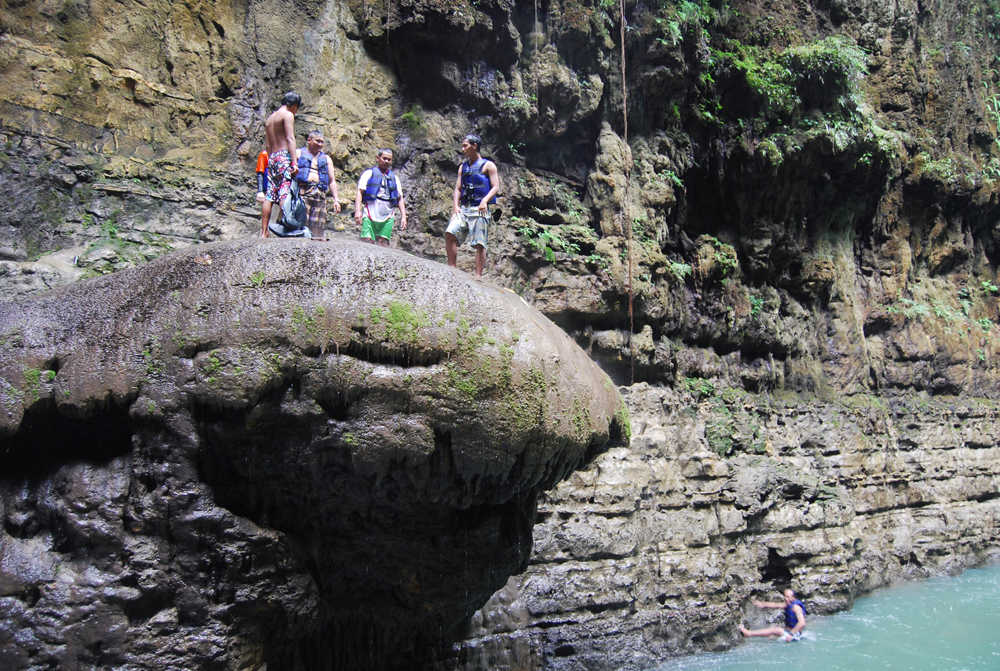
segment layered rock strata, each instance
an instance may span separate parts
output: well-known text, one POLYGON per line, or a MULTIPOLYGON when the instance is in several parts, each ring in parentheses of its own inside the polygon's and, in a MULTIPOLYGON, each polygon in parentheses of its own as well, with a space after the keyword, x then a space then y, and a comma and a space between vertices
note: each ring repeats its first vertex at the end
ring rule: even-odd
POLYGON ((71 286, 0 310, 0 521, 0 664, 1 668, 312 669, 378 668, 465 618, 528 560, 536 497, 629 431, 624 404, 611 382, 564 333, 513 294, 489 287, 445 266, 367 245, 248 241, 209 245, 158 260, 133 271, 71 286))
POLYGON ((732 646, 739 641, 738 622, 762 625, 765 614, 749 605, 751 597, 775 600, 780 587, 792 584, 814 615, 849 608, 856 596, 898 580, 954 572, 1000 556, 1000 407, 993 401, 952 398, 909 397, 883 400, 865 396, 833 403, 793 396, 768 398, 730 392, 698 397, 637 384, 628 392, 635 434, 630 447, 612 449, 550 492, 540 504, 534 555, 526 573, 514 577, 470 620, 465 641, 425 668, 602 670, 649 669, 671 656, 732 646))

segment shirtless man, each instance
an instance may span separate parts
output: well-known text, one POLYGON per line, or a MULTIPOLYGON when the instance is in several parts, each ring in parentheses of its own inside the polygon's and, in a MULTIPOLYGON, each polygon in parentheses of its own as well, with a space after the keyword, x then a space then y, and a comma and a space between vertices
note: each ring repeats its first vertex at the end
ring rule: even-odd
MULTIPOLYGON (((301 106, 301 96, 295 92, 289 92, 284 95, 281 107, 269 116, 265 123, 266 137, 266 149, 268 153, 268 185, 262 215, 262 221, 268 222, 272 205, 280 202, 288 197, 292 179, 298 171, 298 167, 293 157, 297 156, 297 152, 294 133, 294 117, 301 106)), ((266 225, 262 233, 262 237, 267 237, 266 225)))

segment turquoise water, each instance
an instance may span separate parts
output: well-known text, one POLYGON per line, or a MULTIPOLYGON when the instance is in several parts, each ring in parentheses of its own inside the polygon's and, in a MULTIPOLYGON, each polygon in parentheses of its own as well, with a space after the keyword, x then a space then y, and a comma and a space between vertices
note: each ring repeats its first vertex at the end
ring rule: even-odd
POLYGON ((1000 671, 1000 564, 967 571, 960 576, 899 584, 858 600, 852 610, 827 617, 809 617, 805 640, 793 644, 764 638, 746 640, 732 651, 675 659, 659 667, 660 671, 724 671, 777 670, 800 671, 1000 671))

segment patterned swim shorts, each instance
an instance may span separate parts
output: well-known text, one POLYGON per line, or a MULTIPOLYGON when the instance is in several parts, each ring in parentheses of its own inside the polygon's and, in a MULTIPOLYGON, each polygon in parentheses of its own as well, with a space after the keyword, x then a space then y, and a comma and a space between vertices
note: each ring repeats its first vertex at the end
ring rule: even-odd
POLYGON ((488 217, 479 216, 478 205, 468 206, 462 205, 459 214, 453 215, 445 231, 455 236, 461 245, 467 240, 471 246, 481 246, 486 250, 488 237, 488 217))
POLYGON ((268 181, 267 192, 265 196, 267 200, 273 203, 278 203, 289 196, 291 181, 291 171, 292 165, 289 152, 285 150, 279 150, 270 154, 267 167, 268 181))

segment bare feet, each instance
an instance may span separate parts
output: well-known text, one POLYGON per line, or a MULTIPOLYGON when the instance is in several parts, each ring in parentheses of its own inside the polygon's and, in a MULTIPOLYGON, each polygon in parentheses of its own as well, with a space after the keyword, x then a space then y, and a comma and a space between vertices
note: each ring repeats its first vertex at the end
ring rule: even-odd
POLYGON ((739 628, 741 633, 744 637, 749 637, 750 633, 750 630, 739 624, 739 628))

